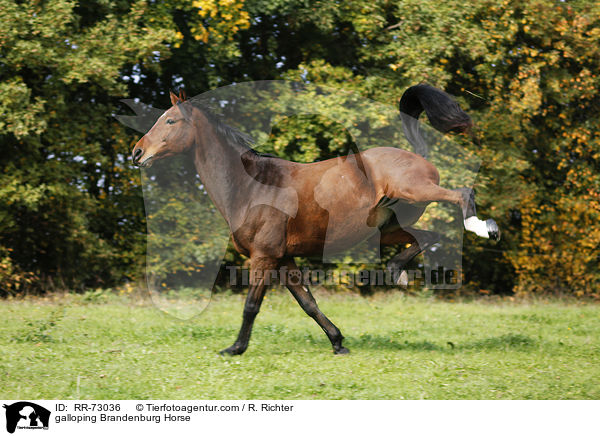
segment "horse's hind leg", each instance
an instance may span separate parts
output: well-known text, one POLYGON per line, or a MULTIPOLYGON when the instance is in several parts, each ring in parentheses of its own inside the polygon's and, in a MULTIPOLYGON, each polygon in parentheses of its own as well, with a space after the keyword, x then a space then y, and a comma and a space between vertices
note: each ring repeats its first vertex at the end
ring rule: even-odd
POLYGON ((348 349, 342 346, 343 337, 340 331, 320 310, 315 300, 307 286, 302 283, 303 279, 302 274, 293 259, 285 259, 281 264, 287 268, 285 276, 282 279, 296 300, 300 305, 307 315, 314 319, 323 330, 329 339, 332 345, 335 354, 345 354, 350 353, 348 349))
POLYGON ((272 278, 272 273, 276 271, 278 262, 274 259, 259 257, 253 257, 251 263, 250 286, 246 300, 243 315, 243 322, 237 338, 233 345, 221 351, 220 354, 240 355, 247 349, 254 321, 260 309, 266 290, 267 286, 272 278))
POLYGON ((382 230, 380 242, 381 245, 397 245, 402 243, 411 245, 393 257, 387 264, 387 268, 399 275, 395 279, 396 283, 404 286, 408 286, 408 276, 405 271, 400 272, 411 260, 428 248, 440 241, 440 235, 435 232, 408 228, 404 229, 399 227, 393 230, 382 230))
POLYGON ((474 190, 470 188, 460 188, 456 190, 462 194, 463 199, 463 203, 462 205, 463 209, 464 225, 466 230, 476 233, 479 236, 496 240, 500 240, 500 231, 498 225, 493 219, 481 220, 477 217, 474 190))
POLYGON ((479 220, 476 215, 474 193, 472 189, 468 188, 461 188, 454 190, 445 189, 433 183, 423 185, 419 185, 411 189, 402 200, 415 204, 425 204, 431 202, 449 202, 460 206, 463 212, 464 224, 466 230, 476 233, 479 236, 496 240, 500 240, 500 232, 496 223, 493 219, 483 220, 479 220))

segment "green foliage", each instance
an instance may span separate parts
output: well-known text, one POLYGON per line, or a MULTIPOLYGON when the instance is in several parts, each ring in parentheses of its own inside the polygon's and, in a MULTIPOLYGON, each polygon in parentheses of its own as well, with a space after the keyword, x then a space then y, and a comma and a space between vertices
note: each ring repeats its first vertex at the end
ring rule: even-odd
POLYGON ((143 253, 140 242, 143 223, 136 174, 126 162, 131 138, 111 116, 116 109, 115 99, 126 92, 127 87, 122 75, 123 66, 138 63, 155 64, 169 51, 164 43, 176 37, 173 29, 155 27, 143 19, 148 6, 145 2, 87 2, 80 5, 73 1, 23 2, 1 0, 0 7, 3 16, 0 25, 0 56, 2 60, 0 75, 1 143, 3 158, 0 164, 0 246, 10 250, 8 263, 37 277, 35 282, 19 280, 19 272, 5 273, 9 276, 0 285, 6 291, 31 288, 78 287, 88 284, 109 284, 132 273, 143 253))
MULTIPOLYGON (((598 3, 579 0, 565 2, 478 0, 473 2, 421 0, 394 1, 202 0, 72 2, 65 0, 19 2, 0 0, 0 144, 3 154, 0 169, 0 287, 6 291, 35 288, 99 286, 139 277, 144 260, 145 232, 139 177, 128 161, 129 150, 139 135, 120 126, 111 115, 122 111, 118 98, 135 97, 158 108, 168 105, 167 90, 183 85, 191 96, 218 86, 251 80, 291 79, 344 89, 395 107, 404 88, 424 80, 453 94, 476 121, 480 145, 463 140, 466 152, 475 154, 484 162, 476 182, 481 216, 494 216, 503 230, 504 239, 495 247, 466 235, 464 262, 466 278, 472 288, 493 292, 554 292, 598 296, 600 236, 600 147, 598 122, 600 10, 598 3)), ((341 125, 339 108, 332 103, 330 114, 277 119, 272 137, 260 143, 263 150, 300 162, 346 154, 351 149, 353 131, 341 125)), ((449 171, 442 173, 442 184, 455 185, 461 178, 449 171)), ((446 211, 432 209, 429 220, 442 219, 446 211)))

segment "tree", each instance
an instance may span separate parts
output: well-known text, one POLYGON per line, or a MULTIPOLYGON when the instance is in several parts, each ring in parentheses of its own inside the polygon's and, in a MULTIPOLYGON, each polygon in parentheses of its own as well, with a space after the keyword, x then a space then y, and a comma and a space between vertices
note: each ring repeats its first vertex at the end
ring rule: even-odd
POLYGON ((175 29, 156 27, 145 16, 149 5, 145 2, 78 2, 66 0, 52 0, 45 2, 20 2, 2 0, 0 6, 3 15, 0 26, 0 110, 2 114, 0 140, 2 151, 0 186, 0 242, 5 270, 1 286, 5 290, 24 283, 18 271, 29 272, 28 285, 39 288, 55 284, 67 287, 112 284, 139 262, 143 252, 140 238, 143 224, 139 192, 135 174, 127 163, 131 138, 111 115, 115 112, 117 99, 127 93, 127 81, 120 75, 125 65, 137 62, 152 67, 169 52, 165 42, 177 40, 175 29))
MULTIPOLYGON (((474 2, 419 0, 394 1, 204 0, 172 0, 150 3, 121 1, 76 3, 62 0, 25 3, 0 0, 4 19, 0 25, 0 121, 3 156, 0 195, 0 270, 4 283, 38 283, 45 278, 63 277, 68 285, 109 284, 138 274, 144 250, 144 224, 138 176, 127 162, 129 147, 140 136, 115 122, 111 115, 128 111, 117 99, 132 96, 156 107, 167 107, 169 90, 184 86, 190 96, 224 85, 250 80, 289 79, 342 88, 394 106, 405 88, 422 80, 449 91, 476 121, 479 144, 457 138, 483 161, 476 186, 481 214, 495 217, 503 230, 503 241, 493 246, 467 236, 464 251, 465 275, 472 288, 495 292, 546 291, 598 296, 600 231, 599 128, 599 4, 582 0, 555 3, 536 0, 478 0, 474 2)), ((348 153, 352 146, 351 136, 329 117, 299 117, 280 120, 270 141, 263 143, 264 150, 293 160, 310 161, 348 153)))

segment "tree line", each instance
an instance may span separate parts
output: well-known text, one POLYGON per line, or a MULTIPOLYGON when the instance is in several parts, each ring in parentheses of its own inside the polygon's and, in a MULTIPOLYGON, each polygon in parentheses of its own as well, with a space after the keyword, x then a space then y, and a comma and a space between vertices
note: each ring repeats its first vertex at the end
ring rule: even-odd
MULTIPOLYGON (((144 275, 146 226, 139 171, 130 164, 129 153, 139 134, 118 122, 113 115, 131 113, 120 99, 134 98, 158 108, 168 108, 168 91, 184 87, 191 96, 228 84, 254 80, 296 80, 345 89, 393 106, 407 87, 425 81, 454 95, 476 123, 477 140, 464 145, 483 161, 476 183, 480 215, 493 216, 503 230, 503 239, 495 246, 465 235, 463 264, 467 288, 493 293, 556 293, 600 298, 600 94, 600 3, 587 1, 515 0, 438 1, 428 0, 359 0, 345 3, 331 0, 245 0, 83 1, 63 0, 29 1, 0 0, 0 149, 0 288, 6 293, 113 286, 144 275)), ((284 158, 307 162, 349 153, 352 143, 340 125, 325 117, 289 117, 274 128, 272 138, 262 150, 284 158)), ((229 263, 243 262, 228 252, 229 263)))

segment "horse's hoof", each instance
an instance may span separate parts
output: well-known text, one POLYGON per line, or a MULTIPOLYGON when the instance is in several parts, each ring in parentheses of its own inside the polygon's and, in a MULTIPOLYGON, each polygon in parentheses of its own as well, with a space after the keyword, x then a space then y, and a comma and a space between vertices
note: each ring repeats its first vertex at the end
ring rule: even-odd
POLYGON ((487 231, 490 239, 497 241, 499 241, 500 240, 501 234, 500 230, 496 222, 492 219, 487 219, 486 222, 487 231))
POLYGON ((241 355, 246 350, 239 347, 238 347, 234 345, 225 349, 220 351, 219 354, 222 355, 241 355))
POLYGON ((409 284, 409 279, 408 274, 406 270, 403 270, 400 274, 396 282, 396 284, 404 288, 407 288, 409 284))
POLYGON ((344 354, 348 354, 350 353, 349 349, 348 349, 344 347, 340 347, 336 349, 334 349, 334 354, 339 355, 344 354))

